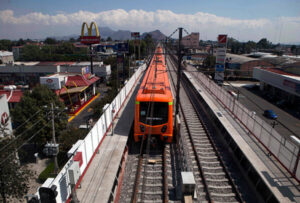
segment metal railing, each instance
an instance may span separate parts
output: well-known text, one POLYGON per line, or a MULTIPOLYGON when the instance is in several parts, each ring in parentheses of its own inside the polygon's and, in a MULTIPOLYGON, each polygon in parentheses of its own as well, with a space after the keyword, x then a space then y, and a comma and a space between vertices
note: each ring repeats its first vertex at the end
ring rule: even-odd
POLYGON ((247 128, 250 133, 254 135, 257 139, 269 152, 271 154, 296 178, 299 183, 300 176, 299 153, 299 148, 298 144, 294 142, 289 136, 285 136, 281 135, 269 124, 253 113, 254 112, 249 110, 243 105, 233 96, 228 93, 225 89, 219 86, 206 76, 202 73, 196 73, 199 80, 210 93, 215 96, 220 103, 227 109, 247 128))

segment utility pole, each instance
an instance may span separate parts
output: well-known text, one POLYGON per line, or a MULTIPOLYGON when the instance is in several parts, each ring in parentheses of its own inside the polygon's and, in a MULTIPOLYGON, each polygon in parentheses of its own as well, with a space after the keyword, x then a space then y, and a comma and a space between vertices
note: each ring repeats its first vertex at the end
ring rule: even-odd
POLYGON ((176 100, 176 109, 175 114, 176 116, 179 112, 179 108, 180 98, 179 100, 180 89, 181 73, 182 73, 181 66, 182 57, 181 48, 182 32, 183 28, 178 28, 179 32, 178 47, 178 61, 177 78, 177 83, 176 100))
POLYGON ((139 62, 141 60, 140 57, 140 47, 141 45, 140 44, 141 42, 139 38, 139 44, 138 57, 139 62))
POLYGON ((54 110, 53 103, 51 103, 51 107, 52 121, 52 139, 54 147, 57 149, 54 155, 54 173, 57 174, 58 170, 58 166, 57 157, 58 149, 56 145, 55 131, 54 116, 54 110))
POLYGON ((92 45, 90 45, 90 56, 91 70, 91 74, 94 74, 93 67, 93 56, 92 45))

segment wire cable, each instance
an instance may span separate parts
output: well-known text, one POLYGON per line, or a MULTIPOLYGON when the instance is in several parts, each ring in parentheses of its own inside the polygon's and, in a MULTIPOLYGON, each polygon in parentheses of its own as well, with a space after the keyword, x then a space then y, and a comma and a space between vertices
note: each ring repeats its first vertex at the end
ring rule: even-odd
MULTIPOLYGON (((37 135, 38 135, 40 131, 44 129, 47 125, 45 125, 45 126, 41 128, 28 139, 20 146, 14 150, 13 151, 13 152, 6 156, 6 158, 0 162, 0 166, 1 165, 6 161, 20 149, 21 149, 21 146, 22 148, 24 144, 31 140, 37 135)), ((45 124, 47 124, 52 120, 50 120, 45 124)))

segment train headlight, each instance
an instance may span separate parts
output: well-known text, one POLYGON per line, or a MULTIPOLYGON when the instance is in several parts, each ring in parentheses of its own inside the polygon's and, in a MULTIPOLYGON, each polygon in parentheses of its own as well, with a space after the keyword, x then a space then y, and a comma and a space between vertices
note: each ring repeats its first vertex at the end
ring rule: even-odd
POLYGON ((145 130, 145 126, 141 125, 140 126, 141 133, 142 132, 146 131, 145 130))
POLYGON ((168 126, 164 125, 161 130, 162 133, 165 133, 167 129, 167 127, 168 126))

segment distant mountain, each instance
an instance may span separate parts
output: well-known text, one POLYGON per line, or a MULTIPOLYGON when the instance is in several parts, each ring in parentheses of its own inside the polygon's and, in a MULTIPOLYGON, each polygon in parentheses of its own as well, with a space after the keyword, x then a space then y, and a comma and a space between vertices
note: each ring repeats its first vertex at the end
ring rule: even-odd
POLYGON ((62 40, 65 41, 69 40, 70 38, 74 38, 76 40, 79 36, 80 35, 73 34, 72 35, 60 36, 52 36, 49 38, 53 38, 60 41, 62 40))
POLYGON ((119 31, 115 31, 110 37, 114 40, 127 40, 131 38, 131 31, 125 30, 117 30, 119 31))
POLYGON ((141 37, 144 38, 146 38, 144 37, 148 34, 150 34, 154 40, 164 40, 166 38, 166 34, 165 36, 160 30, 153 30, 155 31, 147 32, 143 33, 141 37))
MULTIPOLYGON (((127 30, 119 30, 115 31, 108 27, 98 27, 99 30, 101 38, 105 39, 109 37, 113 38, 111 39, 114 40, 126 40, 131 39, 131 31, 127 30)), ((159 30, 157 30, 150 32, 146 32, 141 35, 141 38, 143 38, 148 34, 150 34, 154 40, 164 40, 166 36, 159 30)), ((53 36, 50 38, 54 38, 57 40, 68 40, 71 38, 77 39, 80 35, 80 32, 79 34, 75 34, 64 36, 53 36)), ((93 35, 95 35, 95 29, 93 29, 93 35)))

